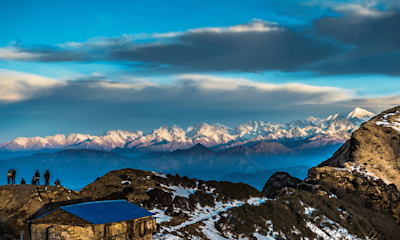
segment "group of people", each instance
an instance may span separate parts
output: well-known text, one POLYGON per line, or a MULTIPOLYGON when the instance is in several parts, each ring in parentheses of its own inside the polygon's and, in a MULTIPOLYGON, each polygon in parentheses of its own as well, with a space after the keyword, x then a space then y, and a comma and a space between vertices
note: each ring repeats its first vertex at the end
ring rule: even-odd
MULTIPOLYGON (((16 170, 12 169, 7 172, 7 177, 8 185, 10 185, 10 178, 11 180, 11 184, 15 185, 15 182, 16 170)), ((31 183, 33 185, 40 185, 40 174, 38 169, 35 174, 32 178, 31 183)), ((50 173, 48 169, 46 169, 46 171, 44 175, 45 181, 45 186, 51 185, 50 184, 50 173)), ((57 179, 54 184, 57 186, 60 186, 60 181, 61 180, 57 179)), ((23 177, 20 184, 22 185, 26 184, 26 183, 23 177)))

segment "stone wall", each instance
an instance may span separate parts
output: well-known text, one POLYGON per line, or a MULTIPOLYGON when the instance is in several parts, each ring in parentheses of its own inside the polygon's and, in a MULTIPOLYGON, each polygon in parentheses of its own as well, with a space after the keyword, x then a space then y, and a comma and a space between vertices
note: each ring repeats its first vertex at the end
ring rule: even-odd
POLYGON ((116 240, 124 240, 128 239, 133 240, 152 240, 152 234, 157 231, 157 227, 156 220, 150 216, 144 218, 136 219, 124 222, 83 226, 77 226, 54 224, 38 223, 40 224, 33 223, 31 226, 31 240, 41 240, 45 239, 52 240, 95 240, 99 239, 116 240))
POLYGON ((129 239, 140 240, 151 240, 152 238, 152 234, 156 232, 157 232, 157 228, 156 219, 152 219, 151 215, 148 217, 131 220, 126 222, 127 226, 127 231, 128 237, 129 239))
POLYGON ((89 239, 94 239, 94 232, 92 226, 81 227, 81 226, 58 225, 50 224, 31 224, 31 240, 41 240, 45 239, 50 240, 74 240, 85 239, 91 240, 89 239))

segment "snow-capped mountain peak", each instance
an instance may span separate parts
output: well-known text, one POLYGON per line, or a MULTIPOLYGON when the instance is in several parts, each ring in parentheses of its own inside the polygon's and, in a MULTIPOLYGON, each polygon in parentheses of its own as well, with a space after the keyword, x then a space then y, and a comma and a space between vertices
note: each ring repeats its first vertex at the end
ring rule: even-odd
POLYGON ((315 124, 313 125, 321 123, 325 120, 324 119, 318 118, 316 118, 312 116, 308 117, 304 122, 306 124, 315 124))
POLYGON ((364 120, 368 120, 376 115, 376 114, 373 113, 364 109, 356 107, 352 112, 350 112, 347 116, 347 118, 350 119, 356 118, 364 120))

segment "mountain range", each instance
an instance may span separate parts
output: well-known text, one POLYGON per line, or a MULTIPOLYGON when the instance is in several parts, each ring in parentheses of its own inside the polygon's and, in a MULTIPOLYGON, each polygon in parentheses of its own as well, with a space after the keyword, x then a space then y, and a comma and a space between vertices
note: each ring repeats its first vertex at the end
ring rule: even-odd
POLYGON ((132 132, 119 130, 107 132, 98 136, 75 133, 68 136, 61 134, 43 137, 22 137, 0 144, 0 152, 31 152, 56 151, 68 149, 86 149, 108 151, 115 151, 122 154, 141 154, 149 152, 171 152, 178 149, 187 149, 199 143, 205 146, 219 151, 242 145, 255 145, 261 141, 296 142, 296 150, 322 147, 328 145, 341 144, 350 138, 350 133, 357 129, 361 123, 370 119, 376 114, 360 108, 355 108, 352 112, 345 114, 339 114, 331 115, 325 119, 310 117, 302 121, 298 120, 287 123, 275 123, 260 121, 249 121, 241 124, 234 129, 221 124, 215 124, 209 125, 205 122, 190 127, 185 130, 175 125, 171 127, 163 126, 146 135, 141 131, 132 132))

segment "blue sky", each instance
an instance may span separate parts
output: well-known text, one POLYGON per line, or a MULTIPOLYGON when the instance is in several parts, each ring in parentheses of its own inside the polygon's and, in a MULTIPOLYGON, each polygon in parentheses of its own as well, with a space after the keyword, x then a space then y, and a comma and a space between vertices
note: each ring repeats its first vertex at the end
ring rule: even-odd
POLYGON ((20 136, 31 137, 77 132, 95 134, 114 129, 150 131, 162 125, 178 124, 184 127, 202 122, 225 124, 234 127, 244 121, 257 120, 278 122, 304 118, 308 116, 325 117, 332 113, 349 111, 356 106, 377 112, 399 104, 400 74, 400 1, 371 0, 367 1, 328 1, 320 0, 298 1, 64 1, 5 1, 0 1, 0 74, 0 143, 20 136))

